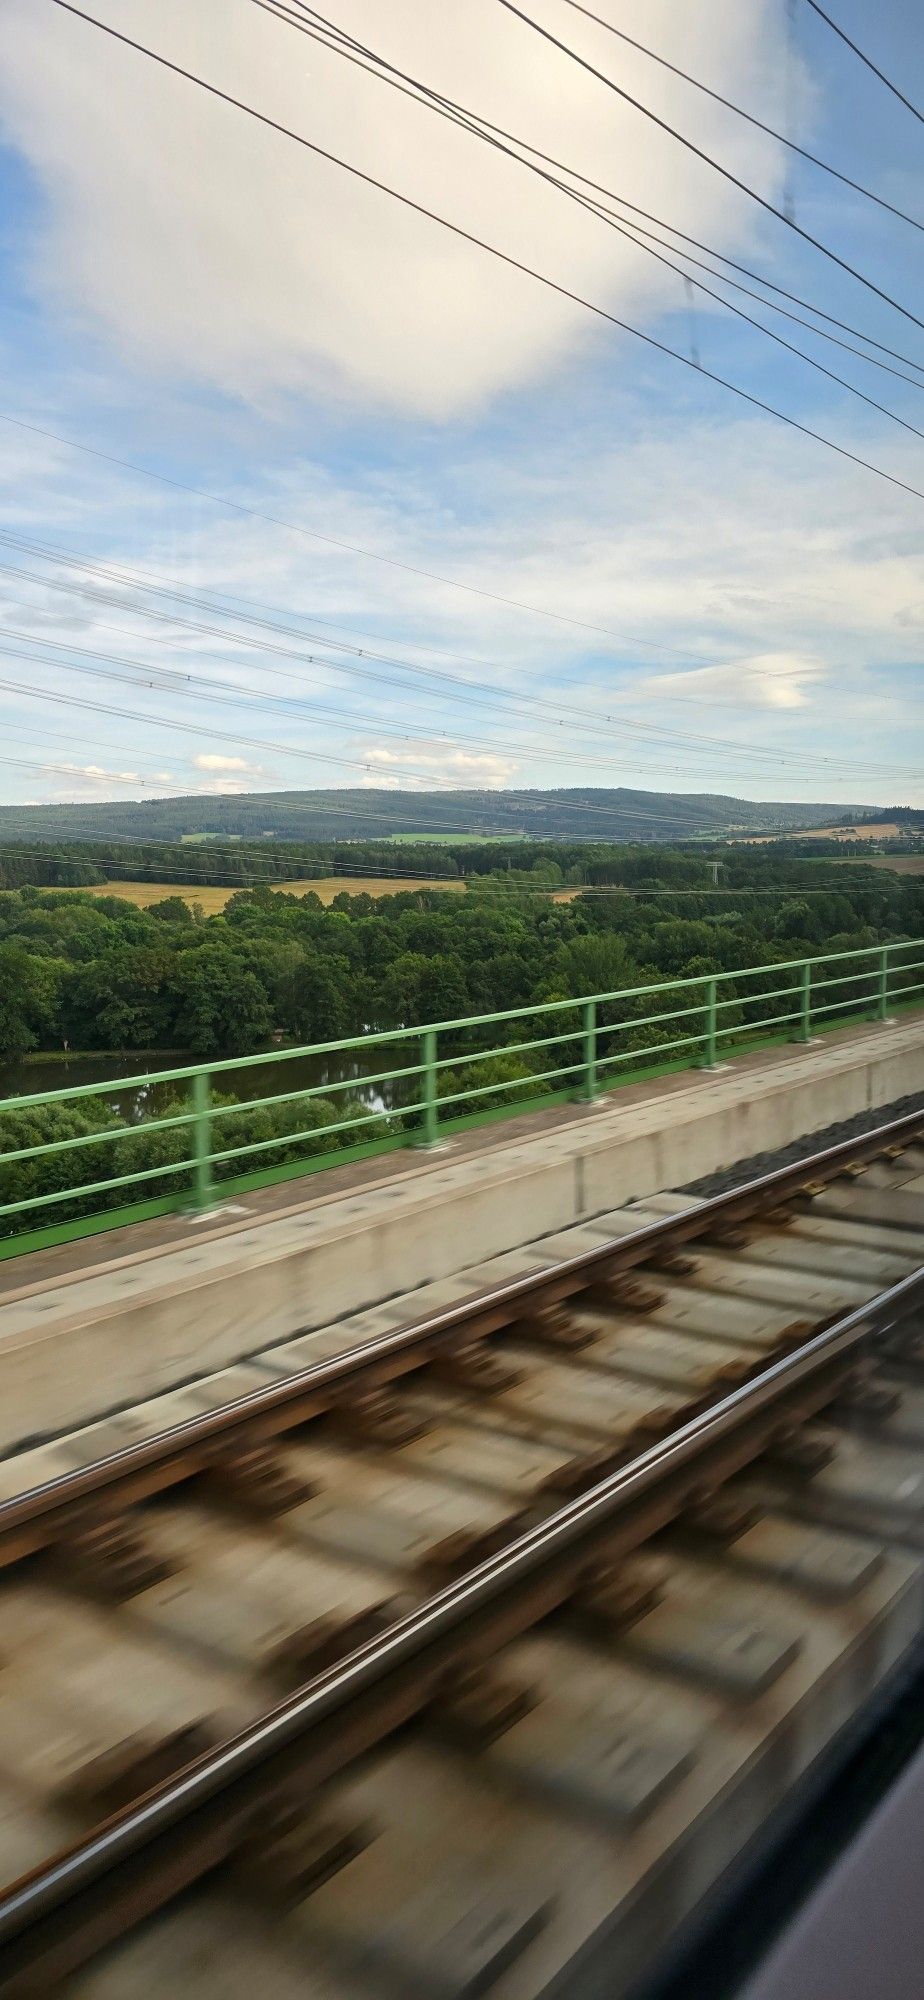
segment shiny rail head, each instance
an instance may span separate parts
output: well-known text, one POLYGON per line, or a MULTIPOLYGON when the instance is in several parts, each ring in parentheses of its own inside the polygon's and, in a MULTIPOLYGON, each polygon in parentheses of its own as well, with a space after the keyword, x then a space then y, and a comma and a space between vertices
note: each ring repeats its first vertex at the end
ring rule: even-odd
POLYGON ((354 1704, 370 1702, 398 1673, 410 1671, 417 1681, 430 1649, 460 1633, 560 1560, 572 1561, 588 1540, 667 1481, 690 1473, 713 1448, 768 1410, 782 1411, 794 1390, 844 1356, 852 1354, 924 1303, 923 1267, 811 1339, 638 1456, 396 1622, 231 1739, 209 1751, 64 1854, 12 1886, 0 1898, 0 1986, 3 1978, 3 1954, 25 1939, 30 1929, 57 1915, 66 1921, 69 1903, 76 1910, 79 1898, 161 1838, 253 1776, 261 1766, 317 1729, 329 1733, 354 1704))
POLYGON ((439 1349, 448 1339, 500 1314, 512 1322, 524 1305, 541 1305, 544 1296, 591 1286, 598 1272, 627 1272, 719 1228, 771 1210, 801 1185, 832 1176, 844 1165, 854 1164, 906 1143, 924 1129, 924 1108, 806 1156, 686 1209, 605 1241, 593 1249, 493 1287, 270 1384, 120 1449, 0 1504, 0 1536, 86 1498, 170 1457, 217 1439, 242 1434, 249 1425, 300 1400, 308 1400, 382 1368, 399 1356, 439 1349))

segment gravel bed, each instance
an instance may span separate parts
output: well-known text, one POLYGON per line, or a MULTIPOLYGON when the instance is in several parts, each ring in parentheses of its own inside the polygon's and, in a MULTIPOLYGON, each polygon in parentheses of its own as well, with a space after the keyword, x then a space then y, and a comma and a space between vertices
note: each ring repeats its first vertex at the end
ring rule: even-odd
POLYGON ((706 1198, 729 1191, 747 1181, 796 1162, 841 1141, 860 1136, 891 1121, 924 1108, 924 1093, 915 1093, 886 1106, 871 1110, 803 1137, 784 1148, 760 1153, 721 1171, 687 1184, 683 1191, 706 1198))

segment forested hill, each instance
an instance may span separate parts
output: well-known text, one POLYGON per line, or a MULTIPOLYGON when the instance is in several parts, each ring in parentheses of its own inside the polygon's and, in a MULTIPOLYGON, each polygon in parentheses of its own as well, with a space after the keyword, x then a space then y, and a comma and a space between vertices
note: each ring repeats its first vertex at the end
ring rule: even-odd
POLYGON ((405 833, 523 835, 535 839, 662 841, 747 832, 772 832, 827 825, 872 815, 901 816, 902 808, 743 800, 721 795, 647 792, 620 787, 523 791, 424 791, 401 795, 385 790, 284 791, 226 796, 194 796, 136 801, 0 807, 0 840, 159 839, 216 834, 227 838, 354 839, 405 833))

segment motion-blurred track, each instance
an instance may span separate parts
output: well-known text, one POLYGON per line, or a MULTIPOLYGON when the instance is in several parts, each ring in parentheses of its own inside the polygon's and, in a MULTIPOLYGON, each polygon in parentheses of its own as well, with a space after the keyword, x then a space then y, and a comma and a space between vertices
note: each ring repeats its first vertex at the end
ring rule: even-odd
POLYGON ((0 1462, 0 1877, 0 1992, 38 1994, 69 1974, 78 1994, 267 1992, 333 1996, 496 1994, 514 2000, 553 1990, 622 1993, 654 1966, 676 1931, 914 1647, 922 1632, 924 1510, 923 1113, 883 1127, 704 1203, 667 1193, 529 1247, 0 1462))

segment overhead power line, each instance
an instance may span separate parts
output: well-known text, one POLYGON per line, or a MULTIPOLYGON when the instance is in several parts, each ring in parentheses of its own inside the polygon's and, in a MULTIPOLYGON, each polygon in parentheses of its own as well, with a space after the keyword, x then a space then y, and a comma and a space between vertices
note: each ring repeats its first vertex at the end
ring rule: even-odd
MULTIPOLYGON (((731 752, 744 761, 792 764, 807 770, 875 771, 883 768, 870 761, 836 755, 801 752, 778 745, 763 743, 750 747, 735 739, 635 719, 617 706, 610 713, 578 708, 566 711, 567 723, 554 705, 540 697, 521 696, 511 692, 488 704, 499 707, 505 718, 525 712, 534 720, 536 708, 549 712, 558 725, 584 734, 592 733, 597 744, 604 727, 618 728, 630 736, 653 740, 655 746, 712 756, 716 751, 731 752)), ((229 690, 236 696, 290 706, 295 698, 275 695, 243 684, 204 679, 186 671, 83 647, 69 641, 57 641, 40 634, 0 625, 0 641, 5 635, 63 654, 76 654, 105 663, 101 669, 125 667, 148 686, 188 685, 192 688, 229 690)), ((245 634, 224 634, 221 627, 175 617, 170 611, 141 605, 140 614, 168 625, 179 624, 194 632, 226 639, 277 655, 351 675, 356 671, 352 662, 331 661, 293 647, 270 644, 245 634)), ((562 737, 538 744, 519 739, 452 737, 441 722, 434 728, 441 741, 469 745, 494 753, 501 749, 517 753, 560 754, 565 746, 562 737)), ((110 604, 112 599, 79 583, 73 584, 58 579, 34 578, 31 573, 0 562, 0 570, 65 592, 110 604)), ((383 723, 376 716, 345 714, 339 709, 331 714, 334 721, 358 722, 407 741, 409 730, 383 723)), ((403 682, 359 669, 360 678, 371 679, 376 687, 382 680, 406 692, 403 682)), ((577 761, 600 762, 599 758, 569 750, 564 753, 577 761)), ((460 686, 472 685, 476 693, 492 693, 489 684, 459 681, 460 686)), ((274 665, 276 673, 303 686, 303 678, 274 665)), ((427 725, 421 722, 419 729, 427 733, 427 725)), ((329 710, 319 710, 322 716, 331 715, 329 710)), ((0 644, 0 651, 10 651, 0 644)))
MULTIPOLYGON (((536 160, 566 176, 601 199, 581 203, 592 213, 616 227, 640 248, 648 247, 639 238, 649 240, 776 313, 885 372, 919 389, 924 383, 796 313, 691 255, 682 245, 690 244, 777 294, 832 325, 912 368, 924 367, 824 311, 769 279, 631 202, 517 135, 423 83, 332 23, 304 0, 253 0, 257 6, 391 87, 412 101, 435 110, 448 121, 492 144, 537 174, 536 160), (666 241, 633 219, 640 215, 681 242, 666 241), (600 203, 616 203, 619 213, 615 215, 600 203)), ((551 184, 578 200, 581 192, 551 174, 543 175, 551 184)))
MULTIPOLYGON (((72 4, 72 0, 53 0, 55 4, 175 74, 344 171, 356 179, 390 196, 404 207, 449 230, 456 237, 480 249, 508 267, 517 270, 563 298, 593 313, 596 317, 639 340, 654 351, 667 355, 705 379, 712 381, 740 399, 855 464, 920 499, 924 499, 924 492, 853 452, 710 369, 698 365, 686 355, 490 243, 264 113, 111 26, 72 4)), ((512 0, 500 0, 501 5, 510 6, 512 0)))
MULTIPOLYGON (((90 775, 86 772, 82 772, 72 764, 39 763, 29 760, 14 758, 7 755, 0 755, 0 764, 7 766, 56 774, 61 774, 73 780, 90 775)), ((110 784, 153 787, 163 791, 163 786, 158 784, 156 779, 144 777, 138 774, 126 776, 111 772, 104 772, 105 781, 110 784)), ((2 823, 0 823, 0 843, 2 843, 2 823)))
MULTIPOLYGON (((637 646, 657 652, 673 651, 650 641, 621 634, 611 629, 489 590, 338 538, 334 537, 211 490, 154 470, 140 463, 87 444, 5 411, 0 411, 0 421, 70 449, 195 497, 226 508, 241 516, 262 521, 315 542, 466 593, 499 605, 617 641, 621 645, 637 646)), ((131 44, 158 61, 165 60, 136 44, 131 44)), ((68 0, 54 0, 54 4, 65 6, 68 0)), ((193 81, 201 81, 189 73, 181 71, 193 81)), ((111 33, 106 24, 93 22, 111 33)), ((311 141, 299 141, 309 147, 311 141)), ((254 112, 253 116, 261 118, 262 114, 254 112)))
MULTIPOLYGON (((0 680, 0 689, 33 699, 118 716, 149 728, 162 728, 251 748, 361 770, 380 782, 368 789, 388 789, 381 781, 389 775, 378 763, 307 750, 296 744, 258 739, 169 717, 145 715, 110 703, 95 701, 19 681, 0 680)), ((442 783, 432 772, 416 773, 402 766, 401 777, 416 777, 433 797, 446 796, 451 807, 453 796, 484 798, 501 795, 515 807, 535 807, 538 786, 528 790, 497 787, 494 791, 481 787, 442 783)), ((626 819, 635 824, 641 817, 657 825, 677 825, 675 804, 671 800, 671 812, 649 814, 633 807, 585 804, 569 798, 567 810, 585 814, 594 819, 626 819)), ((683 821, 688 830, 709 831, 708 822, 684 799, 681 809, 691 817, 683 821)), ((23 655, 22 664, 36 664, 23 655)), ((460 827, 447 830, 465 832, 471 829, 460 827)))
MULTIPOLYGON (((127 859, 124 865, 142 876, 154 874, 158 885, 170 890, 174 875, 193 886, 246 891, 266 885, 281 893, 311 883, 347 879, 407 883, 407 890, 448 884, 506 895, 532 895, 573 898, 588 896, 740 898, 755 897, 797 898, 836 895, 852 889, 887 895, 890 885, 848 877, 818 888, 791 882, 766 888, 759 885, 737 884, 724 887, 684 884, 633 885, 613 882, 600 884, 508 882, 491 876, 473 874, 465 876, 429 868, 422 872, 381 865, 337 861, 329 864, 306 860, 305 869, 327 867, 327 872, 290 878, 261 876, 250 882, 242 880, 229 884, 214 884, 203 870, 185 869, 170 861, 160 864, 167 869, 167 876, 157 877, 158 864, 127 859)), ((7 858, 49 862, 67 859, 47 850, 65 842, 50 835, 42 849, 26 849, 13 837, 0 835, 0 869, 7 858)), ((18 887, 36 887, 54 893, 64 890, 96 894, 109 884, 71 885, 22 883, 18 887)), ((75 855, 70 865, 123 866, 120 856, 103 854, 97 856, 75 855)), ((106 846, 90 837, 81 838, 82 846, 106 846)), ((113 876, 113 882, 133 883, 134 875, 113 876)), ((153 842, 140 835, 136 845, 180 844, 153 842)), ((225 851, 241 859, 241 848, 225 851)), ((216 868, 207 874, 233 871, 216 868)), ((211 856, 215 851, 209 841, 207 851, 211 856)))
MULTIPOLYGON (((333 636, 301 631, 297 624, 280 621, 294 614, 256 615, 268 607, 250 605, 248 601, 231 600, 232 611, 216 593, 190 591, 181 580, 120 564, 95 562, 69 550, 0 532, 0 543, 38 558, 168 601, 166 611, 62 579, 50 579, 0 563, 0 569, 45 586, 202 635, 220 638, 224 643, 322 666, 351 678, 408 691, 408 680, 395 678, 394 673, 431 683, 426 691, 439 699, 467 705, 475 698, 504 714, 527 712, 532 720, 537 709, 599 740, 600 725, 621 723, 626 712, 643 705, 616 698, 605 712, 544 698, 531 689, 529 695, 436 667, 398 659, 367 644, 359 646, 333 636), (224 619, 238 619, 250 628, 247 632, 185 618, 175 608, 177 601, 224 619), (348 654, 347 662, 304 652, 303 647, 317 643, 348 654), (298 641, 297 645, 279 645, 278 638, 298 641), (276 635, 272 641, 253 633, 276 635), (395 670, 383 676, 380 666, 395 670)), ((671 692, 670 705, 725 708, 740 715, 740 702, 701 701, 671 692)), ((909 697, 876 696, 879 702, 902 707, 907 715, 909 697)), ((666 733, 663 726, 648 725, 659 734, 666 733)), ((122 627, 106 627, 122 634, 122 627)))
POLYGON ((893 94, 920 122, 924 123, 924 114, 885 74, 860 48, 816 0, 807 0, 807 4, 893 94))
MULTIPOLYGON (((923 431, 842 376, 715 290, 689 274, 674 258, 678 253, 673 245, 612 215, 603 205, 567 183, 485 129, 477 118, 448 109, 448 102, 420 82, 401 73, 414 87, 408 91, 397 80, 397 72, 374 52, 364 47, 364 53, 372 58, 371 63, 359 62, 347 40, 318 33, 312 22, 295 14, 279 0, 255 0, 259 7, 334 52, 353 62, 380 81, 397 88, 414 102, 444 118, 500 152, 574 202, 644 253, 683 279, 686 286, 694 286, 725 309, 903 428, 924 440, 923 431), (664 255, 673 250, 674 256, 664 255)), ((723 273, 713 271, 699 260, 686 258, 699 269, 707 270, 722 283, 730 282, 723 273)), ((924 386, 906 375, 905 380, 918 389, 924 386)), ((782 310, 770 302, 761 300, 775 311, 782 310)), ((735 290, 746 292, 747 288, 735 284, 735 290)), ((823 331, 822 337, 831 340, 832 336, 823 331)), ((693 354, 694 362, 699 366, 698 356, 693 354)), ((843 347, 847 344, 837 340, 836 345, 843 347)), ((810 326, 811 331, 818 334, 820 330, 810 326)), ((871 359, 860 353, 860 359, 871 359)))
POLYGON ((573 9, 691 86, 826 173, 916 229, 924 231, 924 224, 866 186, 857 181, 686 71, 589 8, 579 0, 565 0, 573 9))
MULTIPOLYGON (((515 4, 515 0, 499 0, 499 4, 647 118, 773 216, 918 327, 924 329, 924 321, 843 258, 820 239, 813 235, 738 176, 599 68, 515 4)), ((58 5, 69 5, 71 0, 57 0, 58 5)))
MULTIPOLYGON (((68 657, 33 659, 33 663, 169 693, 175 688, 202 701, 234 706, 254 704, 282 709, 291 719, 295 710, 323 723, 369 729, 399 742, 420 741, 406 726, 385 723, 375 716, 344 712, 339 708, 314 705, 303 698, 173 668, 162 667, 6 627, 8 637, 53 650, 58 656, 79 655, 79 661, 68 657), (95 663, 89 666, 80 664, 84 659, 95 663)), ((596 756, 572 748, 558 739, 543 741, 450 734, 441 726, 433 740, 449 749, 481 752, 488 756, 553 757, 565 763, 612 771, 616 752, 596 756)), ((760 764, 796 762, 816 769, 816 762, 761 747, 752 751, 741 745, 740 758, 760 764)), ((629 735, 643 738, 641 745, 633 744, 633 752, 650 748, 646 726, 628 720, 622 725, 629 735)), ((372 772, 385 766, 373 755, 367 760, 345 760, 372 772)), ((0 655, 22 660, 21 647, 0 644, 0 655)), ((873 763, 851 763, 851 768, 870 774, 882 769, 873 763)), ((715 758, 715 746, 706 740, 698 754, 715 758)), ((636 766, 638 769, 678 771, 679 765, 636 766)), ((405 775, 421 780, 427 773, 408 768, 405 775)), ((434 775, 433 789, 441 789, 448 780, 434 775)), ((669 742, 656 746, 670 752, 674 746, 669 742)))

